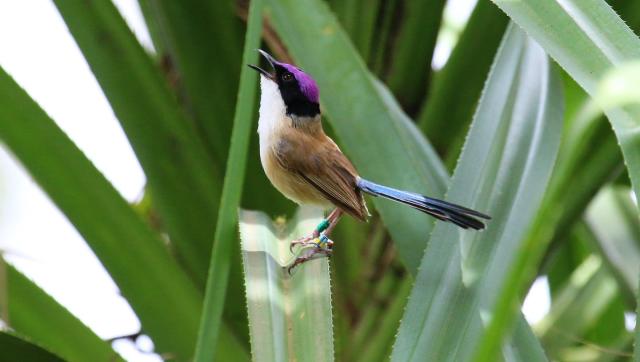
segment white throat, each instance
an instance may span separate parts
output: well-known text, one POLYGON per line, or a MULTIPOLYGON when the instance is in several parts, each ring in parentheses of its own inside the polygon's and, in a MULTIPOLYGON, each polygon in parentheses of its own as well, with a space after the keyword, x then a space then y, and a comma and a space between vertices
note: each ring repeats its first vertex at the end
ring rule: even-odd
POLYGON ((260 74, 260 84, 261 92, 259 112, 258 132, 262 143, 262 137, 269 138, 273 133, 285 116, 286 108, 277 84, 271 80, 260 74))
POLYGON ((273 81, 261 75, 260 80, 261 95, 260 100, 258 128, 260 151, 261 158, 263 161, 276 139, 279 128, 287 124, 284 119, 286 115, 286 108, 277 84, 273 81))

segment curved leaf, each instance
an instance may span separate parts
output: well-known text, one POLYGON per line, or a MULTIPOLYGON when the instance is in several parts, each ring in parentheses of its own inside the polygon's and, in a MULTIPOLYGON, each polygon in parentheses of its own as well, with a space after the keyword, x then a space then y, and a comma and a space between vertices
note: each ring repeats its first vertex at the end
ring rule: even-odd
MULTIPOLYGON (((374 38, 375 33, 381 30, 376 21, 380 11, 381 0, 351 0, 349 1, 329 1, 330 4, 344 29, 349 35, 354 45, 358 50, 363 59, 367 60, 371 58, 371 52, 374 45, 374 40, 380 40, 374 38)), ((375 44, 376 47, 381 45, 375 44)))
POLYGON ((145 0, 140 3, 145 6, 147 23, 156 24, 154 43, 166 51, 160 55, 175 63, 179 83, 184 89, 184 101, 191 112, 200 132, 217 167, 222 169, 226 160, 229 146, 235 98, 241 66, 242 25, 234 14, 234 1, 228 0, 215 2, 192 0, 145 0))
MULTIPOLYGON (((416 361, 421 360, 450 361, 471 359, 484 334, 483 323, 502 311, 495 309, 492 292, 505 282, 504 270, 512 263, 525 232, 540 205, 558 151, 562 124, 562 99, 559 80, 542 49, 513 25, 506 33, 493 65, 447 196, 450 201, 484 211, 493 217, 484 232, 469 232, 445 223, 437 224, 425 254, 399 330, 392 356, 392 361, 416 361)), ((510 348, 503 349, 505 359, 545 360, 544 354, 535 342, 530 348, 537 353, 528 356, 510 348)))
POLYGON ((212 242, 214 227, 212 220, 216 219, 221 187, 221 170, 215 167, 191 121, 184 114, 159 71, 131 32, 113 4, 107 0, 84 1, 80 0, 55 0, 56 5, 101 86, 125 132, 145 172, 153 197, 154 203, 181 259, 199 285, 204 285, 212 242))
POLYGON ((5 332, 0 332, 0 349, 2 352, 0 355, 0 362, 13 362, 17 360, 27 361, 50 362, 64 362, 61 358, 48 351, 43 348, 13 334, 5 332))
MULTIPOLYGON (((601 259, 595 255, 591 255, 573 271, 570 277, 554 299, 549 312, 535 327, 536 331, 545 347, 545 351, 551 356, 558 358, 561 354, 562 350, 574 344, 575 340, 570 337, 579 338, 585 334, 589 328, 594 326, 610 305, 615 302, 618 292, 618 288, 609 271, 603 264, 601 259)), ((608 334, 612 336, 624 329, 624 321, 620 312, 617 329, 609 326, 608 334)))
POLYGON ((391 49, 385 51, 393 55, 390 59, 389 69, 385 78, 389 87, 401 103, 410 107, 415 107, 425 93, 428 85, 428 79, 431 74, 431 66, 433 54, 443 15, 446 0, 437 0, 433 1, 405 1, 400 7, 403 21, 399 25, 398 33, 394 36, 391 49))
MULTIPOLYGON (((6 284, 4 287, 0 281, 0 298, 6 298, 7 310, 0 310, 2 316, 7 325, 20 334, 26 336, 34 342, 68 361, 122 361, 121 357, 112 349, 108 342, 102 340, 92 331, 66 309, 29 279, 0 257, 0 271, 4 272, 6 284)), ((0 340, 0 360, 8 355, 6 347, 0 340)), ((21 360, 30 361, 35 361, 20 354, 21 360)), ((11 355, 16 361, 18 355, 11 355)))
POLYGON ((440 152, 452 154, 456 157, 459 152, 454 148, 459 148, 463 141, 463 136, 466 132, 471 121, 494 57, 504 33, 509 19, 491 1, 478 1, 461 35, 446 64, 434 77, 431 83, 426 102, 417 120, 421 128, 440 152))
POLYGON ((595 240, 605 262, 619 281, 628 300, 634 300, 638 287, 637 280, 640 273, 640 221, 637 214, 637 208, 632 202, 630 190, 626 187, 607 187, 600 192, 589 207, 586 213, 586 221, 589 227, 596 236, 595 240))
MULTIPOLYGON (((531 36, 591 95, 595 95, 600 81, 611 68, 631 60, 640 58, 640 41, 607 4, 601 0, 523 0, 519 1, 503 0, 492 0, 531 36)), ((640 106, 635 105, 607 110, 606 114, 614 130, 623 154, 637 201, 640 197, 640 151, 640 133, 637 129, 640 125, 640 106)), ((523 247, 513 268, 508 271, 509 279, 503 290, 498 291, 501 308, 505 311, 513 311, 517 304, 519 288, 530 276, 542 251, 535 238, 529 238, 523 247)), ((508 327, 514 315, 506 312, 492 320, 482 351, 479 351, 479 358, 490 358, 499 347, 497 342, 508 327)), ((535 224, 543 224, 545 220, 538 220, 535 224)))
MULTIPOLYGON (((228 286, 230 268, 235 259, 234 246, 237 246, 237 210, 239 209, 245 175, 251 128, 253 119, 253 110, 255 105, 257 73, 247 67, 243 67, 237 100, 230 148, 215 235, 206 289, 204 308, 201 319, 195 357, 194 361, 212 361, 214 357, 225 301, 226 290, 228 286)), ((248 27, 244 47, 243 64, 257 64, 258 58, 258 52, 254 50, 259 47, 262 30, 262 18, 263 0, 252 0, 250 6, 248 27)), ((237 290, 242 286, 232 285, 231 287, 237 290)))

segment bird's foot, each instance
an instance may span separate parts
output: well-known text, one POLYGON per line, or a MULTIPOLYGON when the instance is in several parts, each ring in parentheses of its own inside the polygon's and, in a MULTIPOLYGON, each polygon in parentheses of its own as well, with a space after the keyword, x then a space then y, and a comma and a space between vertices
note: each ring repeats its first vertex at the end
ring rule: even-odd
POLYGON ((333 242, 322 234, 319 238, 315 239, 318 243, 308 243, 314 245, 314 247, 309 249, 305 250, 301 256, 297 257, 291 265, 287 269, 289 275, 291 275, 292 270, 296 267, 302 264, 312 260, 317 259, 321 257, 330 257, 332 254, 332 250, 333 242), (324 237, 325 241, 320 241, 324 237))

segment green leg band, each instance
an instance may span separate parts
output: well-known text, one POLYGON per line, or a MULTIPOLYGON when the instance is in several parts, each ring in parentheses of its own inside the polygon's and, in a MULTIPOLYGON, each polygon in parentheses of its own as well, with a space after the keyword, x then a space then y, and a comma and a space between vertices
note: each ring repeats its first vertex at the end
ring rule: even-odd
POLYGON ((330 222, 326 219, 323 219, 318 225, 315 230, 319 233, 323 232, 325 230, 330 226, 330 222))

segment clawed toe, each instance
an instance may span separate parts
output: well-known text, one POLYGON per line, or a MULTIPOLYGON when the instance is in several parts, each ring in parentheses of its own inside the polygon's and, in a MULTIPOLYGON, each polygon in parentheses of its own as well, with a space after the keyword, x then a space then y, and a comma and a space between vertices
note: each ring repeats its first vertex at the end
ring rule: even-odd
MULTIPOLYGON (((322 247, 317 244, 313 243, 316 247, 307 251, 306 254, 295 259, 294 261, 287 269, 288 274, 291 275, 291 271, 297 266, 309 261, 322 257, 330 257, 332 253, 330 246, 326 247, 322 247)), ((331 241, 331 245, 333 244, 331 241)))
POLYGON ((313 243, 313 238, 307 237, 299 239, 298 239, 291 242, 290 245, 290 252, 293 253, 294 248, 299 245, 303 246, 303 247, 313 243))

